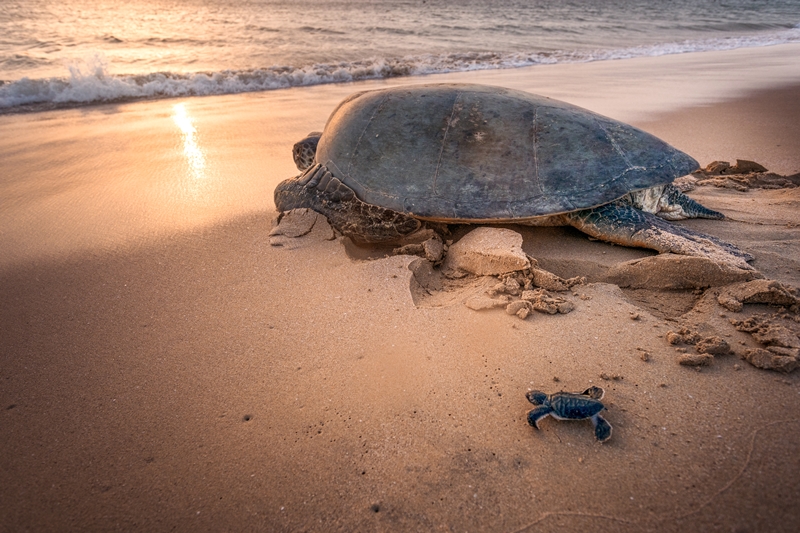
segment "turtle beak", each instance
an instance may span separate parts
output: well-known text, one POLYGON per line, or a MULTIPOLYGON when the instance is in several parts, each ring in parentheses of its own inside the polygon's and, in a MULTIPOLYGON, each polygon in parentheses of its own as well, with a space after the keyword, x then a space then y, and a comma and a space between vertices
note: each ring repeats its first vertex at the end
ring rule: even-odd
POLYGON ((534 405, 542 405, 546 402, 547 398, 547 394, 540 391, 532 390, 526 393, 526 397, 528 401, 534 405))

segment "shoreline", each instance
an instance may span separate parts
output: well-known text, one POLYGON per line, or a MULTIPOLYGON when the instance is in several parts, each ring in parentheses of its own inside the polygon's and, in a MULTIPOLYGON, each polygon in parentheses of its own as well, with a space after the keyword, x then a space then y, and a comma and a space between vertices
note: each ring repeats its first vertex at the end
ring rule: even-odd
MULTIPOLYGON (((496 79, 495 84, 508 86, 510 78, 537 78, 536 74, 547 72, 545 86, 535 90, 518 87, 533 92, 549 91, 564 92, 559 98, 573 96, 586 97, 585 90, 570 85, 580 85, 579 78, 587 73, 601 81, 601 85, 613 86, 614 80, 605 79, 610 71, 615 79, 621 73, 650 71, 648 75, 660 75, 650 67, 656 63, 665 64, 671 69, 682 63, 692 71, 689 76, 703 76, 701 65, 711 63, 718 70, 723 64, 730 68, 729 77, 714 87, 711 93, 693 88, 694 95, 685 100, 677 99, 669 104, 674 107, 691 105, 699 99, 708 102, 743 95, 750 91, 800 82, 800 76, 780 69, 788 64, 797 65, 794 57, 800 48, 800 43, 785 43, 725 50, 693 51, 651 56, 622 57, 611 59, 549 64, 544 63, 524 66, 445 72, 439 72, 346 81, 339 81, 219 94, 190 94, 174 96, 163 95, 146 97, 126 96, 115 99, 87 102, 50 102, 0 108, 0 116, 64 111, 112 105, 117 106, 166 100, 254 95, 279 91, 348 85, 399 85, 429 83, 425 79, 456 78, 496 79), (740 77, 742 62, 756 63, 756 69, 747 68, 746 72, 753 77, 747 82, 740 77), (576 77, 575 70, 581 73, 576 77)), ((207 74, 199 71, 196 75, 207 74)))
MULTIPOLYGON (((296 88, 280 93, 199 98, 0 117, 0 158, 5 162, 6 174, 0 185, 0 269, 38 259, 94 250, 111 251, 168 235, 214 225, 246 214, 273 212, 273 189, 280 181, 297 173, 290 155, 293 141, 322 128, 330 110, 356 86, 296 88)), ((744 96, 672 110, 656 106, 652 113, 641 114, 642 102, 627 111, 619 106, 630 94, 604 94, 591 109, 616 118, 632 114, 631 124, 652 133, 696 158, 702 166, 716 160, 750 159, 780 174, 789 175, 800 171, 800 83, 771 89, 754 90, 744 96)), ((507 86, 530 84, 509 79, 507 86)), ((571 103, 585 104, 579 97, 571 103)), ((448 78, 435 81, 458 81, 448 78)))

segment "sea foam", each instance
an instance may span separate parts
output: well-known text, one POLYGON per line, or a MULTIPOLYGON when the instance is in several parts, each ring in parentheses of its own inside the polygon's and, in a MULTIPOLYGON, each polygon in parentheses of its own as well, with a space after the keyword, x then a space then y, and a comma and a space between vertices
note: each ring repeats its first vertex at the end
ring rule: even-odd
POLYGON ((0 82, 0 112, 9 112, 100 103, 172 97, 214 95, 273 90, 294 87, 396 77, 479 70, 516 68, 545 64, 591 62, 716 50, 725 50, 800 42, 800 24, 790 29, 767 34, 674 42, 607 50, 569 50, 523 53, 504 53, 474 52, 420 55, 395 58, 375 58, 350 62, 324 63, 302 66, 275 66, 257 69, 189 73, 161 72, 138 75, 111 75, 109 66, 101 55, 68 66, 69 77, 32 79, 27 77, 14 81, 0 82))

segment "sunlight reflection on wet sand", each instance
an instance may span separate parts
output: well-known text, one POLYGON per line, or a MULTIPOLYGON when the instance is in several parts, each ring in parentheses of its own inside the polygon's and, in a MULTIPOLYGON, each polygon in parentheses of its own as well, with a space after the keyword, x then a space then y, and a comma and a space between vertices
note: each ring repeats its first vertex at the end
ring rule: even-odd
POLYGON ((197 131, 193 123, 193 119, 189 117, 186 111, 186 107, 184 103, 173 105, 174 113, 172 117, 181 132, 183 143, 183 151, 192 174, 195 180, 204 180, 206 177, 205 173, 206 159, 204 154, 197 141, 196 135, 197 131))
POLYGON ((282 177, 296 173, 290 156, 291 144, 288 139, 275 148, 265 147, 264 135, 276 140, 290 110, 268 104, 278 95, 261 99, 241 96, 181 101, 169 100, 0 117, 0 160, 5 168, 0 178, 0 268, 23 260, 90 249, 114 249, 158 236, 205 226, 240 215, 272 208, 272 183, 265 179, 267 161, 282 161, 270 168, 282 177), (278 119, 271 118, 272 107, 277 110, 278 119), (273 150, 287 155, 279 159, 273 150))

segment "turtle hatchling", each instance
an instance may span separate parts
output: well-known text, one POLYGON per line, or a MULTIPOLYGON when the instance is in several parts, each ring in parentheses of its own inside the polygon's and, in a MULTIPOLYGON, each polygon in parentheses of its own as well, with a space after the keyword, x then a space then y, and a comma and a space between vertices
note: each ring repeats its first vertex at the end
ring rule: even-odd
POLYGON ((528 424, 539 430, 538 422, 547 416, 551 416, 558 420, 575 420, 590 419, 594 426, 596 439, 601 442, 606 442, 612 435, 612 426, 599 414, 605 407, 601 401, 604 395, 604 388, 593 386, 580 393, 557 392, 549 395, 543 392, 534 390, 527 393, 526 397, 536 408, 528 413, 528 424))
POLYGON ((696 160, 644 131, 564 102, 506 88, 465 84, 428 84, 359 92, 345 99, 331 114, 322 133, 314 132, 294 145, 294 160, 302 173, 277 185, 274 202, 280 212, 307 207, 324 215, 337 230, 358 243, 400 242, 429 223, 488 224, 513 223, 539 226, 570 225, 600 240, 659 251, 703 257, 748 269, 753 256, 720 239, 666 221, 695 217, 722 219, 724 215, 700 205, 672 185, 673 180, 700 168, 696 160))

